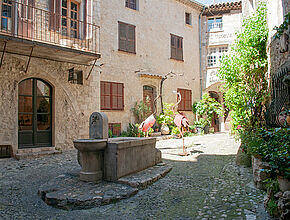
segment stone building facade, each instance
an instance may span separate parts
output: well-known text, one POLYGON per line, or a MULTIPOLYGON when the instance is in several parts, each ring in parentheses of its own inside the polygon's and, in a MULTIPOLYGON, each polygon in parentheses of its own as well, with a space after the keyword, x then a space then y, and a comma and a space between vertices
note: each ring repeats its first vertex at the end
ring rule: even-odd
MULTIPOLYGON (((203 92, 208 92, 211 96, 221 103, 223 102, 223 95, 221 90, 223 85, 217 75, 221 59, 223 55, 228 53, 232 44, 234 43, 236 37, 235 33, 241 30, 242 18, 242 4, 241 0, 236 2, 218 3, 207 6, 203 12, 202 21, 202 43, 201 41, 202 55, 201 63, 202 69, 202 81, 201 83, 203 92)), ((215 131, 222 131, 229 130, 229 119, 228 114, 223 118, 219 117, 215 114, 212 123, 215 131)))
MULTIPOLYGON (((191 108, 191 102, 200 100, 200 66, 199 43, 199 17, 203 7, 202 5, 194 1, 186 0, 171 0, 149 1, 138 0, 136 1, 115 0, 111 1, 101 1, 101 48, 102 56, 100 60, 103 65, 100 80, 104 87, 101 91, 102 100, 100 109, 108 115, 109 123, 121 125, 123 131, 128 127, 128 123, 134 123, 135 119, 131 110, 137 102, 144 100, 147 95, 151 98, 151 103, 155 97, 160 94, 160 84, 163 77, 172 72, 163 85, 163 102, 170 103, 175 103, 177 98, 173 91, 182 89, 182 99, 186 100, 186 108, 181 109, 192 122, 194 117, 191 108), (111 95, 109 90, 114 87, 119 88, 121 93, 111 95), (112 100, 119 94, 119 101, 116 101, 115 106, 112 100), (125 36, 127 32, 132 36, 125 36), (123 86, 123 95, 121 91, 123 86)), ((160 100, 158 100, 157 112, 161 112, 160 100)))
POLYGON ((64 149, 71 148, 73 139, 88 137, 88 120, 91 113, 99 110, 99 68, 92 69, 92 63, 100 57, 99 48, 99 28, 96 23, 99 4, 99 0, 68 0, 63 2, 51 0, 36 0, 32 1, 22 0, 17 2, 11 1, 1 1, 0 9, 2 16, 0 27, 0 95, 0 146, 2 151, 8 147, 12 149, 14 155, 23 154, 34 151, 52 150, 56 148, 64 149))

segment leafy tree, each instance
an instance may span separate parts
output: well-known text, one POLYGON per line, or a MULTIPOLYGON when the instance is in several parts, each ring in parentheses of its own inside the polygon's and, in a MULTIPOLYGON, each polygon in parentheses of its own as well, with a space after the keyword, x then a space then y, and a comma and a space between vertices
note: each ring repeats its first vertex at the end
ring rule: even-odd
POLYGON ((260 3, 254 15, 244 20, 241 33, 237 33, 237 40, 233 46, 230 54, 223 57, 219 71, 219 77, 224 81, 225 85, 224 87, 225 91, 224 97, 226 106, 229 108, 232 119, 232 129, 235 130, 240 125, 245 129, 250 130, 257 127, 262 127, 265 123, 265 115, 266 105, 269 95, 268 74, 267 76, 268 64, 267 54, 266 50, 268 37, 268 31, 266 15, 267 11, 265 3, 260 3))

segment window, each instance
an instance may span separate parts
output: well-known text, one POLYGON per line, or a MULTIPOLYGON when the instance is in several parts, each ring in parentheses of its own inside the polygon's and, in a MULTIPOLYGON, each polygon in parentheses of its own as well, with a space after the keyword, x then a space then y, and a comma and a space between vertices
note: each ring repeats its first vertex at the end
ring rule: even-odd
POLYGON ((5 31, 11 31, 12 29, 12 19, 11 21, 12 15, 12 1, 5 0, 2 2, 2 6, 1 21, 1 29, 5 31))
POLYGON ((185 13, 185 23, 189 25, 192 25, 191 18, 191 14, 189 13, 185 13))
POLYGON ((226 46, 222 47, 220 47, 208 48, 208 58, 207 56, 208 63, 208 67, 214 67, 219 65, 222 57, 223 55, 224 54, 228 52, 228 47, 226 46))
POLYGON ((125 6, 128 8, 135 10, 139 9, 138 8, 138 0, 126 0, 125 6))
POLYGON ((135 26, 121 22, 119 22, 119 50, 131 53, 136 53, 135 44, 135 26))
POLYGON ((113 131, 112 132, 112 135, 115 136, 120 136, 121 134, 121 123, 109 123, 108 126, 109 126, 109 130, 113 131))
POLYGON ((101 110, 124 110, 124 84, 122 83, 109 82, 101 81, 101 110))
POLYGON ((208 29, 209 33, 211 31, 218 31, 222 30, 223 25, 222 22, 222 17, 219 17, 215 18, 208 18, 208 29))
POLYGON ((192 92, 191 90, 183 89, 178 88, 177 90, 181 95, 181 101, 178 106, 178 110, 181 111, 192 111, 192 92))
POLYGON ((171 58, 174 59, 183 61, 183 38, 175 35, 171 34, 171 58))
POLYGON ((66 36, 69 36, 77 39, 79 31, 78 25, 79 13, 80 4, 78 2, 71 0, 62 0, 61 11, 61 20, 62 34, 66 36))

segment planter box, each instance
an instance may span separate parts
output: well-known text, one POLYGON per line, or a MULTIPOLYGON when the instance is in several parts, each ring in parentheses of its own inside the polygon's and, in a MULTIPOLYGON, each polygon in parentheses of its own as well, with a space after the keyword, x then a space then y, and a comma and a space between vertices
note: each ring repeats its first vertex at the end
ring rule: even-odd
POLYGON ((156 138, 132 138, 123 137, 119 138, 115 138, 109 139, 107 147, 104 153, 104 180, 111 181, 117 181, 121 177, 137 172, 141 171, 145 169, 153 166, 160 162, 161 162, 161 152, 155 148, 156 142, 156 138))

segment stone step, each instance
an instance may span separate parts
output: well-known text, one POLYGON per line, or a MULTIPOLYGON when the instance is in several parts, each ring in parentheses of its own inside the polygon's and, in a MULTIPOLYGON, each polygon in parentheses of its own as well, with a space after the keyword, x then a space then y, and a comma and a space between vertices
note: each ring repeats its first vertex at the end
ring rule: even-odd
POLYGON ((39 157, 51 155, 58 154, 62 153, 63 152, 53 149, 51 150, 42 151, 34 152, 26 152, 24 151, 20 152, 18 151, 16 155, 15 153, 15 158, 18 160, 26 159, 37 158, 39 157))

